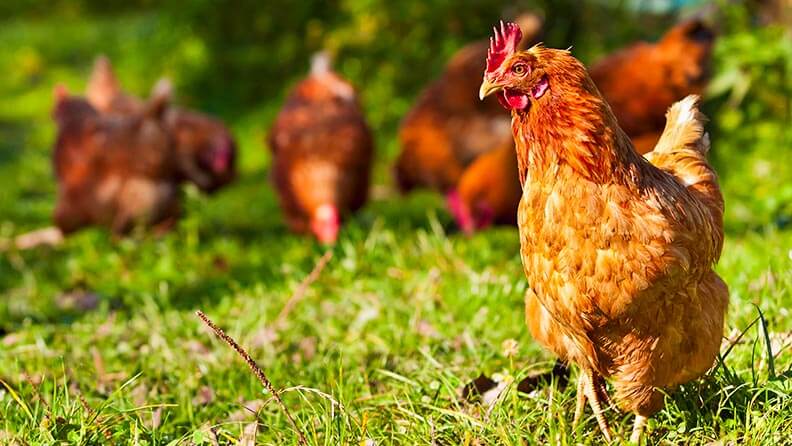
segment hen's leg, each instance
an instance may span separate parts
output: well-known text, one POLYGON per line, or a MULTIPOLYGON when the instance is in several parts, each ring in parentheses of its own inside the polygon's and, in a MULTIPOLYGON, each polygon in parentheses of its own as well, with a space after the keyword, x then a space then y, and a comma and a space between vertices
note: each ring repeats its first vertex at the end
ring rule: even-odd
POLYGON ((646 416, 636 415, 633 430, 630 439, 631 443, 639 444, 646 424, 648 420, 646 416))
POLYGON ((608 394, 605 380, 599 375, 595 375, 593 384, 598 394, 600 401, 605 408, 610 408, 612 405, 610 398, 608 394))
POLYGON ((576 406, 573 421, 573 429, 577 426, 583 413, 584 408, 586 400, 585 388, 586 376, 582 371, 578 377, 576 399, 576 406))
POLYGON ((601 377, 594 372, 585 370, 587 371, 582 371, 581 376, 585 376, 584 387, 585 398, 587 399, 602 432, 608 442, 612 440, 609 427, 604 415, 601 402, 603 398, 601 393, 604 393, 601 382, 601 377))

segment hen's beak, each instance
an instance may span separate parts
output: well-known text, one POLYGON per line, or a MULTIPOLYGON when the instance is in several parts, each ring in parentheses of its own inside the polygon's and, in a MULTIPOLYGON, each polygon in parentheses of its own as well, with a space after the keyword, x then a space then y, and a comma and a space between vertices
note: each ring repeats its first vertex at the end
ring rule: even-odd
POLYGON ((482 100, 486 97, 493 93, 502 89, 502 86, 491 82, 485 77, 482 83, 480 88, 479 95, 480 100, 482 100))

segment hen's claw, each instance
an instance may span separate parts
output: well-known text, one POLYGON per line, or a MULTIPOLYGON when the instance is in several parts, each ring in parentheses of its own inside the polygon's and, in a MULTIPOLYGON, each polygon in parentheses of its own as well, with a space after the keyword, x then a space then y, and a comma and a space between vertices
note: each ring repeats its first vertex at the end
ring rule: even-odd
POLYGON ((576 426, 579 420, 582 415, 584 403, 587 399, 594 414, 598 424, 606 440, 610 443, 612 439, 609 426, 603 412, 602 405, 603 400, 609 405, 609 399, 605 390, 601 377, 594 372, 588 371, 582 371, 578 378, 578 390, 575 414, 573 421, 573 426, 576 426))

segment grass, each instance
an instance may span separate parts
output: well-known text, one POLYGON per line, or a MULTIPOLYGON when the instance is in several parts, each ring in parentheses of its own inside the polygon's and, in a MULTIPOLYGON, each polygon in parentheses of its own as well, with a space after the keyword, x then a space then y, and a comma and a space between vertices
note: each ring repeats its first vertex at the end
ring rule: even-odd
MULTIPOLYGON (((186 189, 186 217, 174 232, 158 239, 143 234, 116 242, 100 229, 80 232, 58 248, 2 253, 0 264, 0 444, 229 444, 254 437, 258 444, 297 444, 297 437, 286 416, 236 353, 217 340, 194 313, 199 309, 245 347, 274 384, 310 444, 496 444, 600 444, 601 438, 591 417, 576 432, 570 427, 575 389, 546 386, 531 394, 521 394, 511 384, 491 406, 460 401, 458 390, 482 373, 509 381, 552 367, 553 359, 531 340, 523 321, 522 295, 525 287, 514 228, 501 228, 468 238, 452 232, 440 199, 429 194, 377 199, 348 224, 329 261, 306 287, 301 285, 325 252, 318 244, 287 233, 266 177, 267 158, 261 143, 268 116, 278 104, 268 103, 237 118, 232 124, 241 141, 242 175, 237 183, 211 199, 186 189), (515 339, 516 354, 503 344, 515 339)), ((651 444, 789 444, 792 437, 792 357, 789 346, 792 327, 792 230, 769 225, 749 231, 730 230, 718 269, 732 289, 726 333, 734 347, 723 346, 724 360, 707 376, 668 395, 665 408, 651 419, 648 430, 651 444)), ((0 238, 49 224, 54 189, 48 159, 52 130, 47 115, 49 92, 54 81, 64 81, 78 91, 92 54, 63 56, 94 41, 104 42, 106 52, 125 61, 124 72, 136 91, 144 91, 159 62, 122 37, 141 34, 152 24, 145 17, 67 22, 63 40, 45 40, 52 23, 12 23, 0 30, 0 41, 20 43, 0 56, 0 69, 16 73, 0 85, 0 238)), ((612 412, 608 415, 618 432, 628 432, 632 417, 612 412)), ((172 50, 186 58, 196 52, 188 41, 172 50)), ((380 188, 385 184, 386 158, 378 166, 380 188)), ((392 134, 378 134, 385 147, 392 143, 392 134)), ((739 169, 730 170, 732 184, 739 183, 739 169)), ((738 205, 736 196, 726 195, 727 205, 738 205)))

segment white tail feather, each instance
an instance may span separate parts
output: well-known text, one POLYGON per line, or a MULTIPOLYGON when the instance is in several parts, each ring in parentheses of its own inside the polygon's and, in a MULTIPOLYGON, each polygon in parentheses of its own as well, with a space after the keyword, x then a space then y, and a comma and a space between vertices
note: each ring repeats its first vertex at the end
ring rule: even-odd
POLYGON ((666 126, 653 152, 658 153, 667 153, 684 148, 695 148, 704 155, 709 151, 709 137, 704 131, 704 125, 706 118, 699 110, 699 97, 695 95, 690 95, 671 106, 666 115, 666 126))

